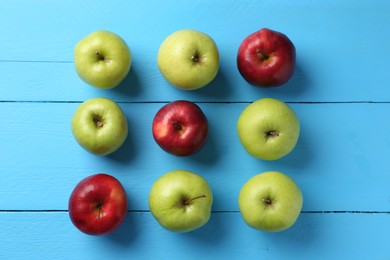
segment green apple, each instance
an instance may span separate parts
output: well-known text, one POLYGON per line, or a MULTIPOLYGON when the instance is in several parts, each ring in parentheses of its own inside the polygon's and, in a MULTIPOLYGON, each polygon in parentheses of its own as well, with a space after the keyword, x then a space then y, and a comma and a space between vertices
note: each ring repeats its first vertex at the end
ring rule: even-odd
POLYGON ((300 132, 300 124, 296 114, 287 104, 279 100, 271 98, 262 98, 250 104, 244 109, 239 117, 237 124, 238 137, 241 143, 247 152, 254 157, 266 160, 276 160, 290 153, 296 147, 300 132))
POLYGON ((74 137, 81 147, 90 152, 97 155, 106 155, 115 151, 123 144, 127 137, 128 131, 127 119, 119 105, 112 100, 105 98, 94 98, 84 102, 78 107, 73 116, 71 123, 71 129, 74 137))
POLYGON ((174 170, 159 177, 154 183, 151 189, 148 202, 151 213, 160 225, 166 229, 175 232, 188 232, 199 228, 206 224, 210 218, 213 199, 212 191, 206 180, 199 175, 185 170, 174 170))
POLYGON ((118 35, 112 32, 103 30, 99 30, 90 34, 78 42, 74 49, 74 64, 77 73, 82 80, 91 85, 96 87, 106 89, 116 87, 127 75, 130 69, 131 63, 131 53, 125 41, 118 35))
POLYGON ((301 190, 293 180, 288 176, 286 174, 274 171, 269 171, 254 176, 244 184, 240 192, 238 202, 242 216, 247 225, 255 229, 266 231, 275 232, 285 230, 291 227, 296 221, 300 214, 303 203, 303 198, 301 190))
POLYGON ((219 53, 216 45, 212 38, 205 33, 195 30, 186 29, 177 31, 168 36, 162 43, 158 52, 158 67, 165 79, 173 85, 180 89, 187 90, 194 90, 205 86, 213 80, 217 74, 219 67, 219 53))

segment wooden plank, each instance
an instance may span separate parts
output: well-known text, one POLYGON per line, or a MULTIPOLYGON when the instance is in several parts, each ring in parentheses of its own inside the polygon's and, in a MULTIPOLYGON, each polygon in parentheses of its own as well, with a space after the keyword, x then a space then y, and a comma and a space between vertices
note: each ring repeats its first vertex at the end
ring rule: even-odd
POLYGON ((181 98, 208 101, 230 101, 249 102, 261 96, 273 96, 288 101, 389 101, 387 78, 390 37, 386 24, 390 24, 390 2, 385 0, 375 1, 374 5, 367 1, 332 1, 324 3, 309 3, 305 1, 296 1, 292 4, 285 1, 249 1, 244 4, 231 0, 223 3, 197 0, 188 4, 170 0, 161 5, 159 1, 115 1, 109 6, 104 5, 104 15, 99 15, 103 7, 92 1, 71 1, 56 3, 48 1, 28 2, 21 0, 9 2, 0 9, 0 22, 7 25, 0 28, 1 45, 0 68, 3 74, 1 86, 13 86, 11 90, 1 87, 0 100, 60 100, 71 101, 84 99, 92 95, 107 95, 122 101, 163 101, 181 98), (220 73, 214 83, 205 89, 193 92, 176 91, 163 79, 157 68, 156 59, 159 46, 166 36, 180 28, 191 28, 201 30, 211 35, 219 46, 221 59, 220 73), (239 44, 246 36, 264 26, 286 33, 297 46, 297 69, 291 81, 282 88, 268 90, 253 88, 242 79, 236 68, 236 55, 239 44), (87 89, 77 77, 73 68, 73 49, 78 40, 97 29, 112 30, 119 34, 128 42, 133 54, 133 69, 123 87, 117 90, 101 92, 87 89), (46 10, 41 12, 30 10, 46 10))
MULTIPOLYGON (((311 51, 329 54, 328 62, 343 59, 342 53, 352 59, 357 50, 365 50, 366 44, 373 41, 372 36, 383 41, 376 41, 376 47, 386 47, 389 40, 386 25, 390 19, 387 12, 390 4, 385 0, 377 0, 374 5, 367 1, 359 1, 358 6, 354 0, 343 1, 331 0, 324 3, 312 3, 305 1, 297 1, 293 3, 286 1, 248 1, 244 4, 231 0, 224 1, 223 6, 218 2, 196 0, 189 3, 171 0, 165 1, 163 5, 157 0, 147 1, 115 1, 109 6, 101 4, 91 0, 81 3, 75 0, 58 3, 50 1, 28 2, 20 0, 5 3, 0 12, 1 22, 8 25, 0 28, 1 43, 8 50, 1 55, 1 60, 40 61, 71 61, 73 57, 72 49, 77 41, 88 33, 98 29, 114 30, 125 38, 136 53, 142 49, 142 53, 154 56, 161 41, 167 34, 179 28, 197 28, 211 33, 224 51, 225 47, 236 47, 247 34, 263 26, 273 27, 286 32, 297 42, 297 46, 307 48, 311 51), (338 49, 340 53, 334 51, 338 49)), ((354 58, 372 57, 369 51, 358 51, 362 56, 354 58)))
POLYGON ((159 0, 109 1, 31 1, 0 1, 0 115, 0 238, 0 259, 303 259, 389 259, 389 201, 390 163, 388 159, 390 122, 388 118, 390 95, 388 88, 388 58, 390 54, 390 0, 367 1, 271 1, 213 1, 197 0, 189 1, 159 0), (179 168, 197 172, 208 180, 214 193, 213 213, 209 223, 202 229, 186 234, 175 234, 162 229, 148 212, 147 199, 151 184, 163 173, 179 168), (288 102, 298 114, 302 125, 301 139, 293 153, 279 161, 267 162, 251 158, 240 145, 235 129, 238 116, 247 104, 261 97, 274 97, 288 102), (246 226, 238 211, 237 198, 241 187, 252 175, 269 170, 278 170, 289 174, 300 186, 304 195, 304 207, 296 225, 284 232, 274 234, 256 231, 246 226), (181 28, 199 29, 211 35, 219 47, 221 60, 219 74, 210 85, 201 90, 186 92, 175 89, 166 82, 158 71, 156 60, 159 45, 167 35, 181 28), (116 233, 103 237, 92 237, 83 234, 73 227, 68 217, 67 202, 72 189, 83 178, 98 171, 114 175, 125 185, 129 200, 129 213, 123 226, 116 233), (236 65, 236 52, 245 36, 263 27, 267 27, 286 33, 295 44, 297 51, 297 68, 291 80, 282 88, 262 89, 249 86, 239 74, 236 65), (98 29, 112 30, 120 35, 129 43, 133 56, 132 70, 122 85, 112 90, 99 90, 86 85, 77 76, 73 66, 73 48, 81 38, 98 29), (128 117, 131 133, 123 148, 108 157, 96 157, 82 150, 73 139, 69 127, 72 114, 81 101, 98 96, 109 97, 119 102, 128 117), (186 158, 178 158, 165 153, 154 142, 151 133, 151 122, 158 109, 167 102, 179 99, 197 101, 210 121, 210 139, 200 154, 186 158))
MULTIPOLYGON (((81 81, 76 74, 73 63, 41 62, 0 62, 0 68, 2 75, 0 93, 0 101, 80 101, 99 96, 111 98, 119 102, 150 102, 171 101, 181 99, 206 102, 251 102, 262 97, 274 97, 289 102, 390 102, 387 80, 387 66, 383 65, 377 71, 376 76, 362 79, 355 76, 365 73, 350 64, 337 63, 333 66, 334 71, 330 73, 326 71, 329 65, 321 64, 317 71, 310 72, 310 80, 306 75, 313 65, 308 61, 304 68, 298 68, 293 76, 287 84, 278 88, 267 89, 250 86, 240 76, 233 60, 223 63, 217 76, 211 84, 201 89, 194 91, 185 91, 179 90, 169 84, 159 72, 155 60, 154 56, 145 61, 135 60, 132 69, 127 77, 117 88, 109 90, 103 90, 92 87, 81 81), (343 70, 342 67, 348 67, 352 70, 343 70)), ((387 61, 383 58, 383 64, 387 61)))
POLYGON ((27 256, 39 259, 144 259, 221 259, 258 259, 331 259, 335 258, 350 259, 386 259, 390 257, 390 250, 388 246, 390 234, 389 214, 302 214, 294 226, 289 230, 278 233, 266 233, 249 228, 242 219, 239 213, 214 213, 207 225, 196 231, 185 234, 172 233, 161 228, 149 213, 129 213, 123 225, 113 234, 100 237, 89 236, 80 232, 71 224, 67 212, 53 212, 13 213, 1 212, 0 216, 2 243, 0 243, 0 259, 23 259, 27 256))
POLYGON ((253 175, 268 170, 278 170, 292 176, 301 187, 305 196, 304 211, 388 211, 389 199, 388 189, 390 165, 388 158, 390 143, 386 138, 390 125, 388 118, 389 104, 289 104, 297 113, 301 123, 301 136, 296 148, 290 155, 277 161, 263 161, 250 157, 244 150, 239 142, 236 131, 236 122, 240 113, 248 104, 225 104, 199 103, 209 120, 210 128, 209 140, 201 152, 194 156, 183 158, 170 155, 161 150, 154 141, 151 132, 151 123, 156 112, 164 104, 156 103, 120 103, 128 118, 129 124, 129 137, 122 149, 107 157, 98 157, 90 154, 80 148, 73 138, 69 126, 72 115, 79 103, 0 103, 0 120, 3 124, 0 130, 0 141, 2 145, 0 152, 0 171, 4 173, 0 179, 0 209, 45 209, 65 210, 70 192, 78 181, 91 174, 98 172, 106 172, 115 176, 121 180, 128 192, 130 209, 141 210, 147 209, 147 198, 151 185, 158 176, 173 169, 187 169, 203 175, 210 183, 215 194, 214 211, 237 211, 237 196, 242 185, 253 175))

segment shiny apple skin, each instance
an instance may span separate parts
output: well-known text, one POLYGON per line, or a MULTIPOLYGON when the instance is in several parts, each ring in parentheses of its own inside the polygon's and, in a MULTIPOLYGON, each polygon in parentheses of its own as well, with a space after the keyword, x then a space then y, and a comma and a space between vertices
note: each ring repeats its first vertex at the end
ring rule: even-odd
POLYGON ((114 232, 123 222, 127 214, 128 207, 126 191, 120 182, 114 177, 110 175, 102 173, 99 173, 85 178, 78 183, 72 192, 70 197, 68 206, 70 219, 75 226, 81 231, 90 235, 104 235, 114 232))
POLYGON ((208 121, 205 115, 198 105, 192 102, 184 100, 178 100, 167 104, 160 109, 155 116, 152 125, 153 136, 156 142, 164 151, 177 156, 188 156, 196 153, 203 147, 207 140, 208 134, 208 121))
POLYGON ((237 56, 237 66, 240 73, 245 80, 253 86, 262 87, 276 87, 285 84, 292 76, 294 72, 296 64, 296 50, 294 45, 290 39, 284 34, 267 28, 264 28, 251 34, 244 39, 239 48, 237 56))

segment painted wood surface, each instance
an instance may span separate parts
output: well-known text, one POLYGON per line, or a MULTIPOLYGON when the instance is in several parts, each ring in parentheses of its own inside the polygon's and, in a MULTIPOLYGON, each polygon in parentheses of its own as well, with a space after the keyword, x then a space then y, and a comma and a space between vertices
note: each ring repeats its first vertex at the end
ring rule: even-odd
POLYGON ((281 259, 389 259, 390 225, 390 136, 390 94, 388 81, 390 50, 390 2, 383 0, 371 1, 232 1, 156 1, 43 1, 17 1, 1 1, 0 16, 0 144, 0 259, 281 259), (204 228, 188 234, 175 234, 161 228, 149 213, 147 198, 152 183, 163 173, 178 168, 197 172, 208 180, 215 196, 211 220, 204 228), (237 199, 240 188, 252 175, 269 170, 277 170, 289 174, 301 187, 304 197, 303 211, 296 224, 284 233, 266 233, 254 230, 245 225, 238 210, 237 199), (271 162, 254 159, 247 154, 238 141, 236 125, 239 114, 249 103, 261 97, 273 97, 287 102, 296 111, 301 123, 301 137, 295 150, 285 158, 271 162), (156 60, 159 45, 167 35, 181 28, 198 29, 209 34, 217 43, 221 58, 220 70, 215 80, 204 89, 186 92, 175 89, 166 82, 158 71, 156 60), (110 173, 120 180, 128 192, 129 212, 125 222, 117 232, 105 237, 95 237, 84 235, 72 226, 67 213, 67 202, 72 189, 82 178, 97 172, 110 173), (262 27, 266 27, 285 32, 297 47, 297 68, 291 80, 283 87, 272 89, 259 89, 248 85, 238 73, 235 60, 239 44, 246 36, 262 27), (86 85, 78 78, 73 66, 73 49, 78 40, 97 29, 106 29, 118 33, 127 41, 134 57, 131 72, 119 87, 111 90, 99 90, 86 85), (70 133, 70 120, 77 106, 84 100, 98 96, 112 98, 123 108, 130 124, 129 138, 120 150, 106 157, 98 157, 87 153, 78 146, 70 133), (203 109, 210 122, 210 138, 199 154, 185 158, 174 157, 162 151, 152 139, 151 123, 157 110, 166 103, 178 99, 194 100, 203 109))
POLYGON ((190 233, 180 234, 162 231, 149 213, 139 212, 129 214, 122 227, 118 232, 102 237, 93 237, 79 234, 69 222, 67 212, 30 212, 21 214, 17 213, 0 214, 0 221, 7 224, 3 233, 8 242, 0 244, 0 256, 4 259, 26 259, 27 255, 31 259, 200 259, 355 259, 388 259, 390 252, 388 245, 388 238, 390 234, 388 227, 388 214, 349 214, 303 213, 295 225, 290 229, 282 233, 263 233, 250 228, 244 224, 240 216, 235 213, 213 213, 207 226, 203 228, 190 233))

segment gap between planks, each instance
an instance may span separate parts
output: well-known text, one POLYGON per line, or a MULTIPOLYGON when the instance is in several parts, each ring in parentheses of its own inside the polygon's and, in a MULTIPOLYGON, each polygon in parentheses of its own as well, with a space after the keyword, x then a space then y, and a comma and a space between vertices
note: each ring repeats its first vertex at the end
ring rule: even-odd
MULTIPOLYGON (((325 210, 323 211, 301 211, 301 214, 390 214, 390 211, 375 211, 353 210, 325 210)), ((0 213, 68 213, 68 210, 0 210, 0 213)), ((213 214, 224 214, 235 213, 239 213, 241 212, 237 210, 234 210, 230 211, 212 211, 213 214)), ((150 211, 148 210, 128 210, 128 213, 150 213, 150 211)))
MULTIPOLYGON (((358 101, 285 101, 285 103, 292 104, 390 104, 390 101, 372 101, 360 100, 362 101, 356 100, 358 101)), ((85 101, 63 101, 59 100, 55 101, 37 100, 0 100, 0 103, 56 103, 60 104, 73 103, 82 103, 85 101)), ((195 100, 191 102, 202 104, 248 104, 254 101, 199 101, 195 100)), ((170 101, 116 101, 117 103, 122 104, 164 104, 172 102, 170 101)))

